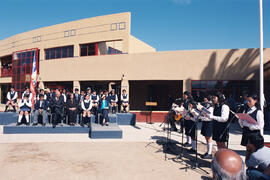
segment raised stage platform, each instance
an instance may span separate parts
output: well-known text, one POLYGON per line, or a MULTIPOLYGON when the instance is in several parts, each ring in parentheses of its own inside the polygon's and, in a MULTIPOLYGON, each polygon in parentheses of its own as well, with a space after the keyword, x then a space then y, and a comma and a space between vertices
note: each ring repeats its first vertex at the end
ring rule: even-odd
MULTIPOLYGON (((136 125, 136 115, 131 113, 125 113, 109 114, 109 122, 110 122, 109 126, 101 126, 100 124, 96 124, 96 119, 94 115, 91 116, 91 124, 90 128, 86 127, 82 127, 78 125, 74 126, 65 125, 61 126, 60 124, 55 127, 57 128, 52 128, 52 124, 48 124, 45 126, 40 125, 34 126, 30 125, 30 126, 23 125, 19 126, 16 126, 17 119, 18 117, 18 113, 7 112, 9 113, 0 112, 0 125, 4 125, 3 128, 3 133, 6 134, 56 134, 75 133, 73 134, 79 133, 83 133, 88 134, 89 132, 89 137, 94 139, 105 138, 122 138, 123 134, 122 130, 118 125, 136 125)), ((100 115, 99 118, 100 120, 100 115)))

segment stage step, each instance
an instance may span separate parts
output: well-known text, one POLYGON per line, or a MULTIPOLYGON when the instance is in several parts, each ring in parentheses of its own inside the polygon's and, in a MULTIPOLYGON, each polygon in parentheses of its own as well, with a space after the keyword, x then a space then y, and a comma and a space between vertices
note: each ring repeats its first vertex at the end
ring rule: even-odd
POLYGON ((9 125, 5 125, 3 128, 3 134, 51 134, 74 133, 72 134, 81 133, 89 133, 89 128, 85 126, 86 127, 77 126, 72 126, 66 125, 64 124, 63 126, 57 125, 56 128, 52 128, 52 125, 47 124, 47 125, 43 127, 42 125, 32 126, 28 126, 24 125, 16 126, 16 123, 13 123, 9 125))
POLYGON ((10 112, 0 112, 0 125, 8 125, 6 124, 16 123, 18 118, 18 113, 10 112))
POLYGON ((117 124, 120 125, 134 125, 132 126, 136 125, 136 114, 130 113, 118 113, 116 114, 117 116, 117 124))
MULTIPOLYGON (((110 114, 108 115, 109 117, 109 122, 112 123, 117 123, 117 115, 115 114, 110 114)), ((95 123, 95 116, 93 115, 91 115, 91 122, 94 123, 95 123)), ((99 118, 99 120, 100 122, 102 117, 100 113, 98 116, 99 118)))
POLYGON ((92 123, 91 126, 90 134, 90 138, 95 139, 121 139, 122 137, 122 131, 119 126, 115 123, 110 123, 109 126, 102 126, 99 124, 92 123))

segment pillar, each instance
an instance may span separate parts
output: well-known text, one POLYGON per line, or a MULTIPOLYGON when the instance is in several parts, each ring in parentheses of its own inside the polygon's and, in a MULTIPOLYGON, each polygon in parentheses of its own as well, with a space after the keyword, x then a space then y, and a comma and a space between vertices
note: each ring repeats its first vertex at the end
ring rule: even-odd
POLYGON ((108 85, 108 89, 109 93, 113 88, 112 87, 112 85, 115 85, 115 82, 110 82, 108 85))
POLYGON ((74 57, 79 57, 80 55, 80 45, 78 44, 74 44, 74 57))
POLYGON ((79 89, 80 92, 80 82, 78 81, 73 81, 73 90, 74 92, 76 88, 79 89))
POLYGON ((187 80, 183 80, 183 92, 187 91, 191 92, 191 79, 185 79, 187 80))
POLYGON ((39 84, 39 89, 44 89, 45 88, 44 85, 43 81, 40 81, 39 84))
POLYGON ((124 91, 124 88, 127 92, 127 93, 129 97, 129 84, 128 80, 123 73, 121 80, 121 94, 123 89, 124 91))

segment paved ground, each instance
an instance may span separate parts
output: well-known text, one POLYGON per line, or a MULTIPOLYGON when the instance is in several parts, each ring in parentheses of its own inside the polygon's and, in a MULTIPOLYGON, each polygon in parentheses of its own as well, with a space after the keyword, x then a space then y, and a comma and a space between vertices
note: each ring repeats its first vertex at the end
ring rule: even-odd
MULTIPOLYGON (((80 179, 160 179, 180 179, 184 178, 203 179, 209 179, 211 176, 210 161, 203 161, 199 159, 202 169, 189 169, 190 165, 194 164, 195 156, 187 153, 185 149, 181 149, 181 145, 177 142, 181 142, 182 136, 178 133, 173 133, 172 138, 177 143, 172 143, 168 149, 165 143, 167 134, 162 129, 157 122, 154 124, 138 123, 136 126, 119 126, 123 131, 123 139, 89 139, 87 134, 14 134, 2 134, 2 128, 0 125, 0 180, 35 179, 55 179, 59 180, 80 179), (182 152, 183 156, 181 159, 176 156, 182 152)), ((237 152, 244 158, 245 150, 240 144, 241 135, 237 125, 233 125, 230 136, 230 142, 229 147, 237 152)), ((205 153, 204 139, 200 134, 198 147, 199 153, 205 153)), ((270 136, 265 134, 265 139, 270 142, 270 136)))

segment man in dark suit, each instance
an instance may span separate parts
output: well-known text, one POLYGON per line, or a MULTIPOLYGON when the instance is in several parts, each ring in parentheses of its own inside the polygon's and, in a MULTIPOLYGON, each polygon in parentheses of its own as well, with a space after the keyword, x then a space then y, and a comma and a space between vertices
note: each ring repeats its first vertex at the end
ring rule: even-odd
POLYGON ((38 123, 38 116, 41 115, 42 115, 42 125, 45 126, 48 120, 47 110, 48 108, 48 102, 44 99, 44 95, 42 94, 39 95, 39 101, 38 99, 35 105, 35 111, 34 115, 33 126, 36 126, 38 123))
POLYGON ((63 117, 64 100, 63 97, 59 91, 56 91, 55 94, 55 98, 52 99, 51 103, 50 107, 51 106, 52 113, 53 117, 52 115, 52 120, 53 128, 55 128, 59 120, 60 121, 61 121, 63 117))

